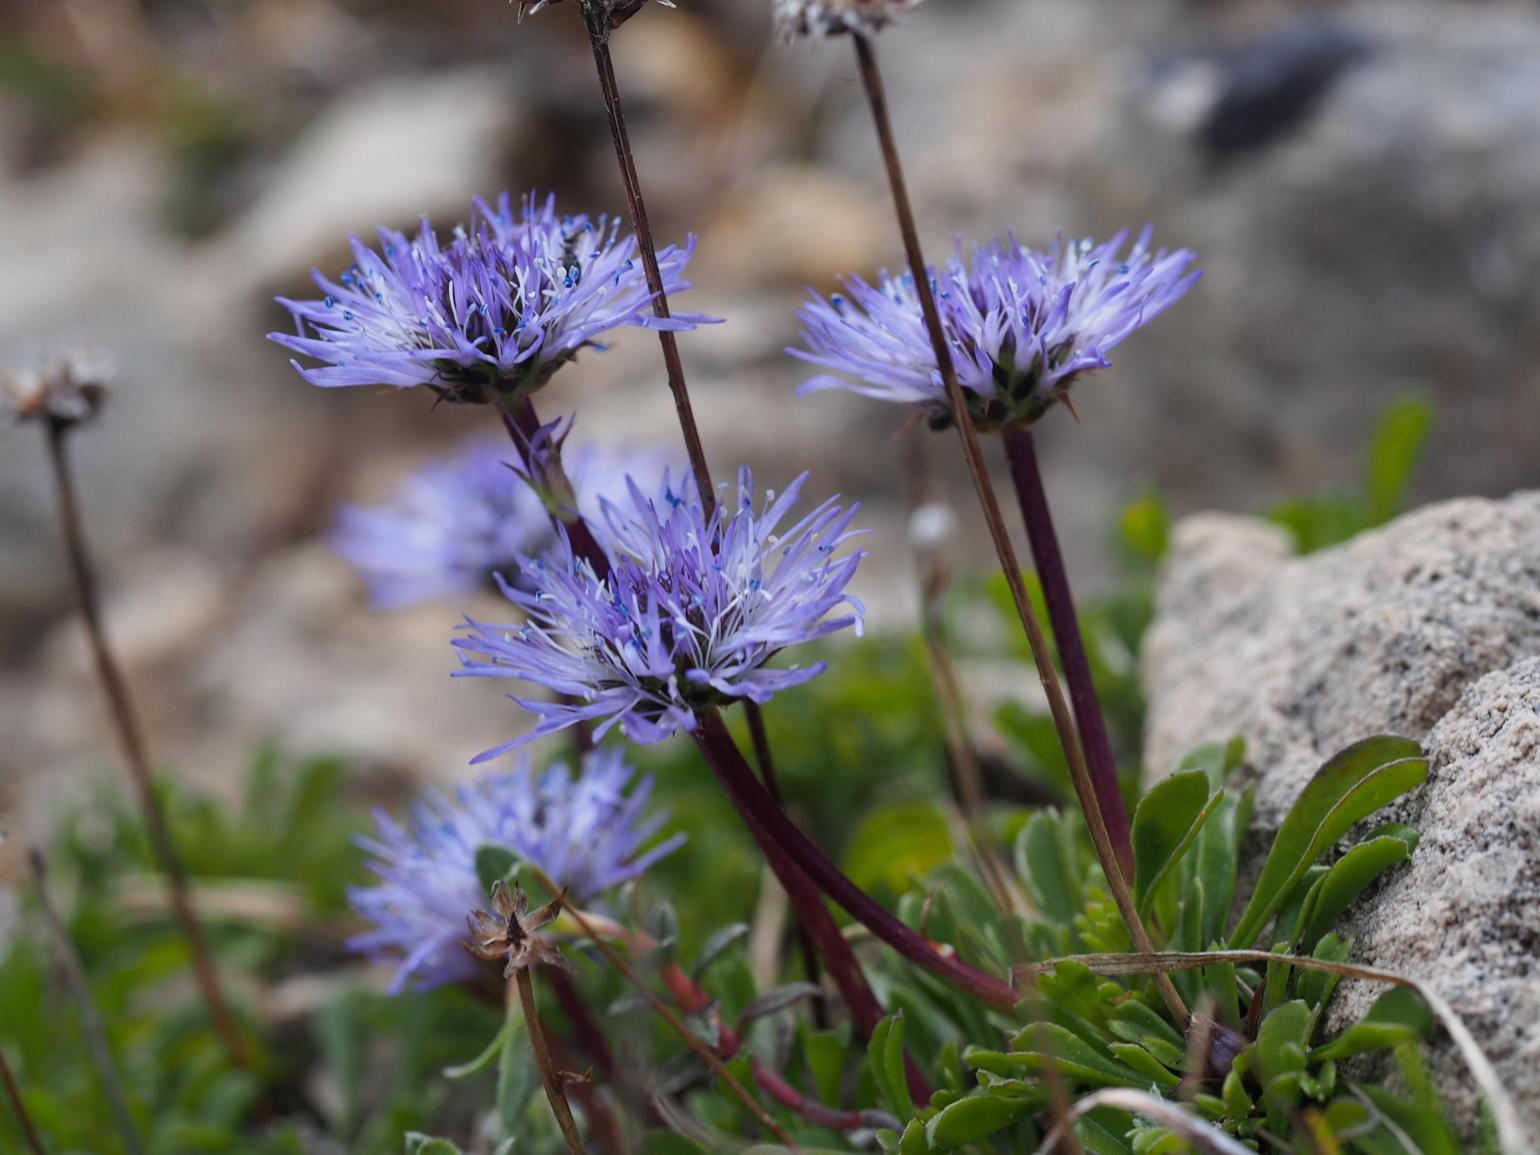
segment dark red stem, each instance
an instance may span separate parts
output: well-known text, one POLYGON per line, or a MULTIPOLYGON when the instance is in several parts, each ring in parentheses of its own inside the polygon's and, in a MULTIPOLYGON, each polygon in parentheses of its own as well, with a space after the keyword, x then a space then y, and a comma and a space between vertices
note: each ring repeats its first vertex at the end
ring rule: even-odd
POLYGON ((1019 423, 1005 428, 1003 440, 1034 562, 1042 588, 1097 801, 1126 877, 1133 877, 1133 862, 1129 820, 1119 785, 1114 753, 1081 634, 1074 600, 1043 481, 1031 428, 1019 423))
POLYGON ((815 1125, 838 1131, 849 1131, 865 1127, 893 1127, 894 1120, 880 1112, 834 1108, 806 1096, 756 1057, 751 1057, 750 1064, 756 1086, 782 1105, 815 1125))
POLYGON ((1000 1011, 1014 1011, 1018 995, 1008 983, 936 950, 927 940, 873 900, 832 863, 816 844, 788 818, 748 767, 716 709, 704 709, 697 713, 697 727, 693 735, 705 758, 766 854, 788 860, 864 926, 910 961, 1000 1011))

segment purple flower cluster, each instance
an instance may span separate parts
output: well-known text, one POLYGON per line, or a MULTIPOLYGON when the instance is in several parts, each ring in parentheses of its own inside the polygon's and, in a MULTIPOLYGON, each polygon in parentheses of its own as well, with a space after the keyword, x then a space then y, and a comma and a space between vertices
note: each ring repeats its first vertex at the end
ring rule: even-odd
POLYGON ((467 594, 491 585, 498 572, 517 582, 521 559, 541 555, 557 542, 550 515, 571 516, 574 509, 591 518, 598 514, 600 497, 625 494, 627 473, 656 477, 663 472, 660 456, 640 450, 602 451, 590 443, 564 455, 575 497, 549 508, 517 463, 514 449, 503 440, 474 439, 446 458, 431 463, 402 480, 389 501, 377 506, 347 506, 340 510, 330 543, 364 579, 376 607, 389 610, 467 594))
MULTIPOLYGON (((415 238, 381 228, 379 254, 353 237, 354 264, 335 282, 316 271, 322 299, 280 301, 295 317, 298 335, 272 334, 271 339, 322 365, 311 368, 293 363, 309 383, 320 386, 426 386, 450 401, 483 402, 494 394, 536 390, 561 366, 605 332, 624 326, 685 331, 712 319, 695 314, 656 319, 634 236, 619 236, 619 221, 557 215, 553 197, 538 205, 532 193, 516 217, 505 193, 494 208, 478 198, 469 228, 459 227, 444 245, 425 218, 415 238)), ((693 237, 682 250, 671 246, 657 254, 666 290, 670 294, 690 288, 682 276, 695 248, 693 237)))
POLYGON ((653 783, 645 777, 627 794, 635 772, 618 749, 599 749, 584 757, 581 775, 574 777, 563 763, 538 772, 522 757, 510 772, 493 774, 460 787, 453 798, 431 791, 415 804, 408 825, 377 814, 378 836, 361 840, 379 883, 350 891, 351 907, 373 927, 349 941, 354 950, 400 960, 389 989, 396 994, 410 984, 424 988, 472 977, 479 965, 462 947, 468 913, 488 901, 476 869, 477 848, 488 845, 504 846, 568 889, 571 900, 582 905, 639 875, 685 841, 681 833, 645 849, 666 818, 661 812, 646 813, 653 783))
MULTIPOLYGON (((961 384, 977 407, 976 417, 985 428, 1034 419, 1061 397, 1080 373, 1109 366, 1108 351, 1184 295, 1202 275, 1189 269, 1195 255, 1186 250, 1152 252, 1147 228, 1125 255, 1126 231, 1099 246, 1088 239, 1036 251, 1009 237, 978 247, 966 261, 960 245, 944 269, 931 271, 932 286, 961 384)), ((950 410, 911 274, 893 278, 883 272, 876 286, 854 276, 844 281, 847 295, 818 296, 800 310, 805 348, 789 350, 794 356, 834 372, 805 382, 803 393, 838 387, 881 399, 922 406, 943 424, 950 410)))
POLYGON ((821 674, 824 664, 772 668, 767 664, 781 650, 860 623, 861 604, 845 592, 863 554, 839 551, 857 533, 849 528, 856 507, 844 508, 831 498, 783 530, 807 480, 805 473, 778 496, 771 490, 757 509, 752 475, 743 470, 736 490, 708 514, 693 487, 666 474, 660 491, 648 495, 633 482, 624 502, 601 501, 602 515, 592 526, 611 564, 603 578, 564 546, 525 568, 530 590, 504 585, 504 593, 527 614, 524 623, 499 625, 468 621, 469 633, 455 640, 465 675, 513 678, 545 687, 560 697, 552 702, 512 698, 540 719, 533 732, 479 756, 479 762, 581 721, 599 720, 598 735, 618 724, 629 738, 646 744, 695 726, 695 708, 738 699, 761 701, 821 674), (831 617, 843 605, 853 612, 831 617))

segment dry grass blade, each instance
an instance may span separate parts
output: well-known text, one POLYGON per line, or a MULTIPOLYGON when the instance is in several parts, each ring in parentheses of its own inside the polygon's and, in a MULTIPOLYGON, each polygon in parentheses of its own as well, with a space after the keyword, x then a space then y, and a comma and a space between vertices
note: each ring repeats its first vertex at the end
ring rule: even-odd
POLYGON ((1112 1108, 1131 1112, 1152 1120, 1185 1138, 1197 1151, 1212 1155, 1256 1155, 1253 1150, 1185 1110, 1179 1105, 1144 1092, 1121 1088, 1115 1088, 1096 1092, 1080 1100, 1073 1109, 1068 1120, 1051 1131, 1037 1150, 1037 1155, 1045 1155, 1060 1150, 1061 1144, 1070 1137, 1070 1126, 1090 1112, 1099 1108, 1112 1108))
POLYGON ((1453 1008, 1422 981, 1384 970, 1306 957, 1248 949, 1201 952, 1166 952, 1155 954, 1119 954, 1070 956, 1015 968, 1014 975, 1032 980, 1061 963, 1076 962, 1096 974, 1108 976, 1166 973, 1228 963, 1266 964, 1277 963, 1412 989, 1424 1000, 1454 1042, 1491 1111, 1502 1155, 1535 1155, 1535 1148, 1527 1135, 1515 1105, 1480 1046, 1453 1008))

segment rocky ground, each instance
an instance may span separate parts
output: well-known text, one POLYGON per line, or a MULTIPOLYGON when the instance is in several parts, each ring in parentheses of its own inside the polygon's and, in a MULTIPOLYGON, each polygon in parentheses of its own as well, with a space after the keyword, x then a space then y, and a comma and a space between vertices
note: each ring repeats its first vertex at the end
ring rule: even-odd
MULTIPOLYGON (((1246 519, 1208 515, 1181 524, 1161 580, 1157 621, 1145 645, 1144 674, 1151 691, 1145 766, 1151 778, 1166 773, 1187 748, 1240 735, 1248 742, 1247 770, 1256 781, 1260 854, 1309 776, 1337 750, 1374 733, 1391 732, 1423 741, 1431 762, 1428 784, 1375 820, 1405 821, 1421 834, 1413 859, 1352 911, 1346 931, 1356 939, 1355 961, 1425 980, 1462 1015, 1532 1127, 1540 1125, 1540 677, 1540 495, 1530 490, 1501 501, 1459 500, 1431 505, 1333 550, 1295 559, 1274 529, 1246 519)), ((1462 1060, 1446 1040, 1434 1046, 1439 1085, 1468 1120, 1477 1098, 1462 1060)), ((1378 990, 1349 982, 1332 1010, 1342 1023, 1363 1015, 1378 990)))
MULTIPOLYGON (((302 384, 262 334, 285 323, 271 296, 302 290, 309 266, 336 267, 348 231, 461 216, 471 193, 554 186, 569 205, 615 209, 621 204, 576 15, 561 5, 517 27, 508 6, 272 0, 244 6, 105 0, 43 6, 0 0, 0 16, 30 60, 0 92, 0 351, 8 361, 60 343, 110 350, 122 388, 103 424, 80 440, 82 481, 112 617, 161 756, 204 782, 228 781, 255 741, 346 751, 376 771, 455 772, 505 724, 488 699, 447 680, 453 607, 382 618, 368 611, 345 570, 316 542, 338 500, 380 495, 405 466, 486 422, 477 413, 432 410, 421 397, 325 393, 302 384)), ((1540 354, 1540 12, 1528 4, 1349 3, 1308 15, 1290 4, 1098 0, 930 0, 881 45, 929 250, 1008 227, 1032 239, 1154 222, 1161 240, 1197 248, 1208 278, 1192 298, 1119 353, 1117 371, 1080 392, 1078 426, 1059 413, 1041 441, 1072 567, 1093 585, 1105 568, 1106 524, 1120 502, 1155 483, 1181 508, 1258 508, 1287 493, 1351 481, 1374 413, 1389 396, 1414 388, 1434 400, 1439 419, 1419 497, 1502 493, 1533 482, 1540 354)), ((770 477, 812 467, 819 487, 862 497, 880 556, 903 550, 894 413, 839 394, 795 400, 794 310, 804 286, 899 259, 847 45, 781 47, 768 41, 768 4, 702 2, 649 8, 615 39, 654 220, 665 237, 701 234, 691 305, 730 320, 683 343, 706 439, 719 470, 746 459, 770 477)), ((105 759, 106 736, 72 628, 40 448, 27 429, 0 432, 0 809, 22 826, 43 822, 44 800, 105 759)), ((582 409, 582 431, 604 439, 670 440, 674 423, 651 339, 635 333, 562 375, 545 410, 582 409)), ((881 624, 908 621, 907 587, 876 565, 861 590, 881 624)), ((964 558, 989 559, 976 531, 959 545, 964 558)))

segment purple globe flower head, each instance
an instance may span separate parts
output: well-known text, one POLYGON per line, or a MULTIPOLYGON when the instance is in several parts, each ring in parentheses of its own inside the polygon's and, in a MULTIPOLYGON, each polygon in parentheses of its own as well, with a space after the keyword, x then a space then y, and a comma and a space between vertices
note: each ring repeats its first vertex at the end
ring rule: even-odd
POLYGON ((651 865, 680 846, 685 837, 678 833, 648 848, 647 844, 659 831, 667 815, 648 808, 653 782, 645 776, 627 793, 635 772, 619 749, 597 749, 584 757, 580 774, 574 776, 564 763, 536 771, 524 756, 508 772, 494 773, 459 788, 453 797, 431 790, 416 802, 405 825, 382 813, 376 816, 378 835, 359 841, 372 858, 368 865, 379 881, 373 886, 350 890, 350 905, 372 928, 350 939, 350 948, 370 955, 400 959, 389 989, 396 994, 410 985, 425 988, 470 978, 482 968, 463 948, 468 912, 488 903, 475 866, 478 847, 503 846, 568 889, 570 901, 584 906, 610 890, 643 874, 651 865))
MULTIPOLYGON (((960 244, 945 268, 931 271, 932 287, 961 385, 982 429, 1035 419, 1061 399, 1081 373, 1110 366, 1109 351, 1188 292, 1202 274, 1189 269, 1195 255, 1186 250, 1151 252, 1148 228, 1123 255, 1128 234, 1122 231, 1105 244, 1057 242, 1045 252, 1027 248, 1011 237, 979 246, 966 261, 960 244)), ((844 280, 846 295, 814 296, 800 311, 806 348, 787 350, 794 356, 833 372, 805 382, 801 393, 837 388, 922 407, 939 427, 950 422, 950 409, 910 273, 894 279, 884 272, 875 286, 855 276, 844 280)))
POLYGON ((555 536, 545 506, 509 463, 514 451, 505 441, 474 439, 446 458, 431 463, 401 480, 389 502, 376 507, 348 506, 341 508, 330 541, 368 585, 372 602, 381 609, 393 609, 471 593, 491 584, 494 571, 515 572, 520 556, 534 555, 549 547, 555 536))
MULTIPOLYGON (((415 238, 381 228, 379 253, 353 237, 354 264, 335 282, 317 271, 313 277, 324 294, 319 300, 279 300, 295 317, 297 334, 270 334, 272 340, 321 364, 313 368, 292 362, 314 386, 425 386, 449 401, 485 402, 500 394, 535 391, 584 347, 599 347, 598 337, 623 326, 686 331, 713 318, 692 314, 656 318, 634 236, 620 236, 618 220, 557 215, 553 196, 538 204, 531 193, 516 216, 506 193, 495 207, 476 199, 469 229, 459 226, 443 245, 425 217, 415 238)), ((683 249, 670 246, 657 255, 667 293, 689 289, 682 275, 695 250, 692 237, 683 249)))
POLYGON ((649 495, 633 481, 624 501, 602 501, 602 516, 592 529, 608 555, 609 573, 602 578, 564 542, 550 555, 525 566, 531 587, 525 591, 504 583, 504 593, 527 615, 523 623, 499 625, 467 620, 467 634, 454 640, 464 675, 517 679, 555 692, 556 702, 510 697, 540 719, 532 732, 477 757, 485 760, 583 720, 598 721, 597 736, 617 725, 632 740, 647 744, 695 727, 695 710, 744 698, 760 703, 823 672, 823 663, 774 669, 767 663, 782 650, 854 626, 859 634, 863 606, 844 591, 864 554, 840 549, 859 533, 849 528, 857 507, 843 508, 832 498, 784 528, 807 480, 804 473, 779 495, 769 490, 757 509, 752 475, 743 469, 736 488, 707 515, 693 486, 665 473, 662 486, 649 495))
MULTIPOLYGON (((467 595, 494 586, 494 574, 501 573, 518 584, 522 559, 540 555, 557 544, 551 516, 597 516, 602 496, 621 497, 626 491, 626 473, 657 477, 664 471, 661 455, 641 448, 625 447, 606 450, 586 442, 567 454, 569 472, 555 472, 539 491, 512 447, 503 440, 477 438, 404 478, 388 502, 375 506, 344 506, 340 511, 329 542, 363 579, 377 608, 390 610, 467 595), (558 500, 550 487, 559 484, 575 489, 574 495, 558 500)), ((556 422, 540 431, 548 436, 556 422)))

